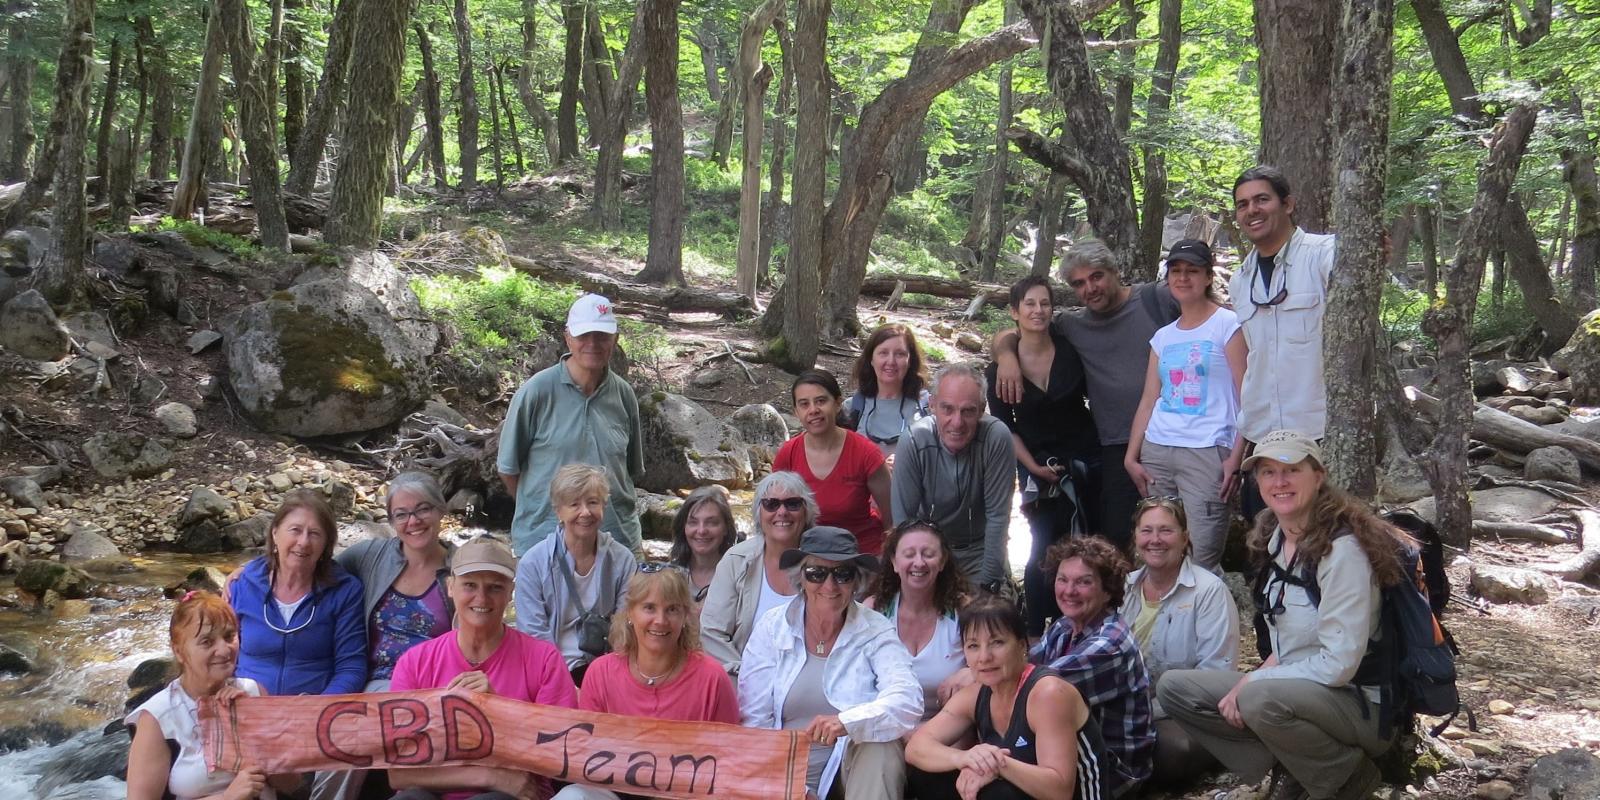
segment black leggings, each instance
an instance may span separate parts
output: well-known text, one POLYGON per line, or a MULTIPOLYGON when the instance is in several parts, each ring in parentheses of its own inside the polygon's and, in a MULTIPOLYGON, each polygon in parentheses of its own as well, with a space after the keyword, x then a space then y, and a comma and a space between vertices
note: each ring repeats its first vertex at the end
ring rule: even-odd
MULTIPOLYGON (((929 773, 907 764, 906 797, 911 800, 961 800, 956 788, 957 772, 929 773)), ((1032 800, 1032 798, 1014 785, 1001 779, 997 779, 980 789, 978 795, 979 800, 1032 800)))

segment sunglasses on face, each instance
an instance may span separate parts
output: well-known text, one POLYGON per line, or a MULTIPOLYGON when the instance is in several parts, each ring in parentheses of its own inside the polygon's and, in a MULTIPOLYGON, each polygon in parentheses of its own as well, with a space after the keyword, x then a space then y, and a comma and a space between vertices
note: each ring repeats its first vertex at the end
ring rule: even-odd
POLYGON ((761 505, 763 509, 769 512, 775 512, 781 507, 793 512, 797 512, 803 510, 806 504, 804 499, 799 497, 777 498, 769 498, 761 499, 761 505))
POLYGON ((802 577, 808 582, 814 584, 823 584, 831 575, 835 585, 844 585, 852 583, 859 577, 859 571, 856 566, 847 564, 830 568, 819 566, 807 566, 802 569, 802 577))

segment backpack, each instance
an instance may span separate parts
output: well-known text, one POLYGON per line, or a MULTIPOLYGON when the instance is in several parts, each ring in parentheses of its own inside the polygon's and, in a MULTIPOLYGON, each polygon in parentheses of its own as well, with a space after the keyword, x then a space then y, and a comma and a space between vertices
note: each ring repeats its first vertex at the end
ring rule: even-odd
MULTIPOLYGON (((1378 626, 1379 637, 1371 640, 1351 684, 1380 688, 1379 714, 1380 736, 1389 737, 1397 726, 1409 728, 1411 717, 1417 713, 1445 718, 1429 732, 1437 737, 1461 711, 1454 657, 1460 653, 1453 639, 1437 619, 1449 596, 1448 578, 1443 571, 1443 543, 1435 527, 1408 511, 1383 515, 1386 520, 1414 535, 1418 546, 1396 542, 1396 552, 1403 574, 1411 578, 1382 589, 1378 626)), ((1258 646, 1264 658, 1272 649, 1265 622, 1267 576, 1303 588, 1313 605, 1320 605, 1321 593, 1316 577, 1316 563, 1308 563, 1291 573, 1270 560, 1256 575, 1252 595, 1257 611, 1255 620, 1258 646)), ((1468 710, 1469 721, 1475 730, 1475 716, 1468 710)))

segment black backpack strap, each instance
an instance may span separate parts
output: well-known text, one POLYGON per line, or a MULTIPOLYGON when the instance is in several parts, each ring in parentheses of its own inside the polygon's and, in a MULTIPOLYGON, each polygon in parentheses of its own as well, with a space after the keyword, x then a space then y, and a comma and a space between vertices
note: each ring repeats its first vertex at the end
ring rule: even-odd
MULTIPOLYGON (((557 547, 553 549, 553 558, 565 580, 569 590, 572 594, 574 605, 580 609, 580 617, 595 613, 603 599, 604 592, 603 587, 595 606, 586 609, 582 607, 582 600, 581 593, 577 587, 573 568, 567 564, 563 554, 566 550, 563 542, 558 542, 557 547)), ((552 534, 559 536, 559 531, 552 534)), ((599 556, 597 551, 597 562, 599 556)))

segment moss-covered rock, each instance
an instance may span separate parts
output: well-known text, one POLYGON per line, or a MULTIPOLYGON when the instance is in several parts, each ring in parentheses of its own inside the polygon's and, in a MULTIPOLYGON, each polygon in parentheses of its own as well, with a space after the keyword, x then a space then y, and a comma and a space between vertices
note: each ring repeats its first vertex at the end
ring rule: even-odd
POLYGON ((666 492, 718 483, 733 490, 750 486, 754 472, 748 447, 738 440, 738 434, 720 419, 695 402, 679 395, 658 391, 640 397, 640 414, 644 437, 645 473, 636 484, 647 491, 666 492))
POLYGON ((1552 364, 1570 376, 1575 402, 1584 405, 1600 405, 1600 308, 1585 316, 1568 342, 1551 360, 1552 364))
POLYGON ((17 575, 15 583, 18 589, 37 599, 43 599, 47 592, 54 592, 64 599, 84 599, 93 585, 93 579, 82 570, 57 562, 42 560, 31 560, 22 565, 17 575))
POLYGON ((364 431, 392 424, 414 410, 425 399, 426 364, 413 339, 402 331, 370 290, 345 280, 324 280, 293 286, 245 309, 224 333, 231 383, 246 412, 265 430, 296 436, 318 436, 364 431))

